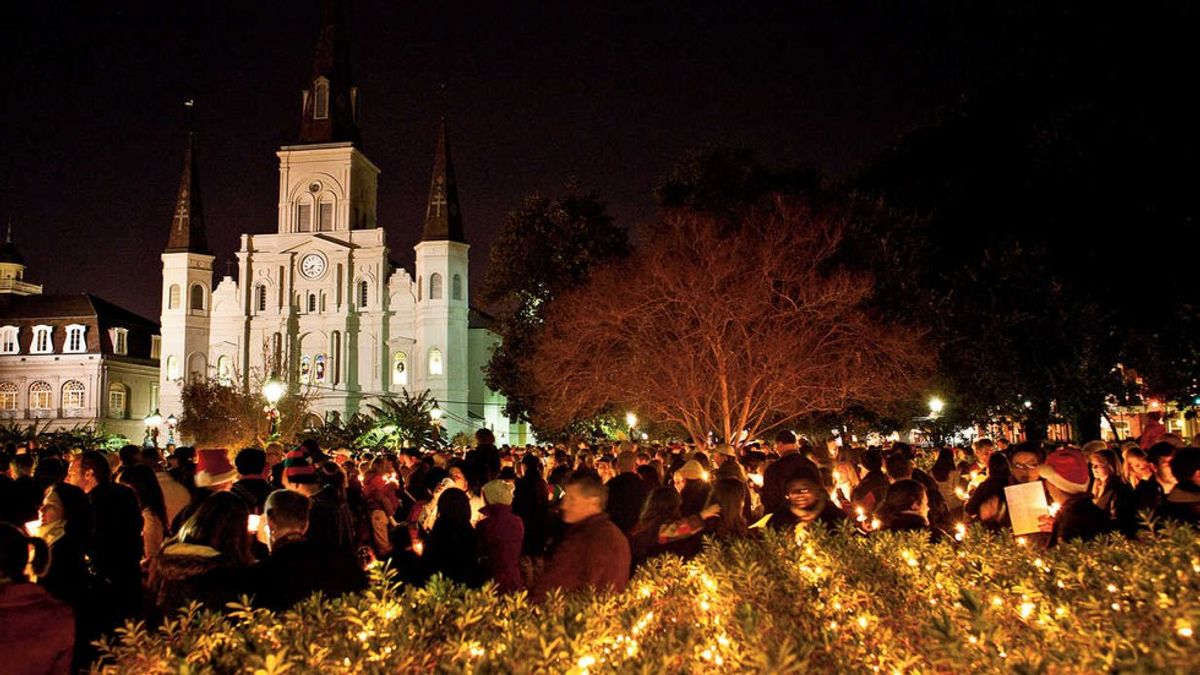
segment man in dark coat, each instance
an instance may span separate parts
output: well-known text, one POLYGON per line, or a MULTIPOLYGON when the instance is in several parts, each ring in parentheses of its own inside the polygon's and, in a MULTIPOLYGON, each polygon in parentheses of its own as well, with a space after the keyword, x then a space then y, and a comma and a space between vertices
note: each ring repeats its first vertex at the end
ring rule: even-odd
POLYGON ((567 482, 562 503, 562 519, 569 527, 548 563, 544 572, 535 582, 530 594, 531 599, 540 602, 553 587, 568 592, 589 588, 599 591, 621 592, 628 582, 631 565, 631 554, 629 542, 604 511, 607 494, 605 486, 592 472, 581 472, 572 476, 567 482))
POLYGON ((253 583, 254 605, 278 611, 286 609, 320 590, 328 598, 362 590, 367 587, 367 579, 351 549, 323 546, 304 538, 309 524, 310 500, 299 492, 279 489, 269 496, 265 505, 265 514, 269 526, 271 554, 267 559, 253 566, 247 578, 253 583))
POLYGON ((637 524, 643 504, 649 491, 647 485, 636 472, 636 455, 630 451, 623 451, 616 457, 616 469, 619 473, 607 483, 608 499, 606 510, 613 523, 626 534, 637 524))
POLYGON ((93 568, 105 585, 102 593, 112 593, 112 598, 97 598, 97 606, 104 609, 110 622, 122 620, 137 614, 141 587, 141 571, 140 562, 144 551, 142 537, 143 519, 136 494, 127 486, 113 482, 111 469, 106 457, 100 451, 85 451, 72 463, 68 473, 70 482, 84 490, 92 506, 93 518, 92 536, 88 549, 93 568))
POLYGON ((773 513, 786 506, 784 487, 788 480, 798 473, 802 473, 807 476, 820 476, 819 470, 816 464, 801 454, 794 434, 790 431, 785 430, 778 433, 775 440, 776 452, 780 455, 779 459, 769 465, 764 473, 761 497, 765 513, 773 513))

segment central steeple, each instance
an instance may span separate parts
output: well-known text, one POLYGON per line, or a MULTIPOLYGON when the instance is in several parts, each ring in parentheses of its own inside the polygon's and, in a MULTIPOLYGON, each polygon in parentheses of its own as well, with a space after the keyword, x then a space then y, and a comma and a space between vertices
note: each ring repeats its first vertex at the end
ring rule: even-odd
POLYGON ((322 0, 322 21, 317 43, 311 80, 302 97, 302 115, 300 129, 300 143, 307 144, 349 142, 359 145, 361 141, 358 126, 359 101, 357 88, 354 84, 351 72, 346 0, 322 0))
POLYGON ((437 144, 426 215, 423 228, 422 241, 448 240, 465 244, 454 169, 451 156, 445 119, 439 123, 437 144))
POLYGON ((165 253, 189 252, 205 254, 209 253, 205 232, 203 212, 199 188, 199 179, 194 148, 195 142, 194 102, 190 100, 185 103, 188 114, 187 138, 182 171, 171 228, 165 253))

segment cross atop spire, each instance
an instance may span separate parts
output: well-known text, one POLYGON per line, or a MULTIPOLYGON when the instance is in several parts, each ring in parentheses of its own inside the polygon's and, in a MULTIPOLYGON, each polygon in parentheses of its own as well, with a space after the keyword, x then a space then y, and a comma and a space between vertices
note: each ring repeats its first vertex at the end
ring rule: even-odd
POLYGON ((455 175, 451 157, 445 119, 443 118, 439 125, 437 146, 429 196, 422 237, 422 241, 447 240, 465 243, 458 200, 455 175))
POLYGON ((185 148, 184 163, 169 237, 165 253, 186 252, 209 254, 205 232, 202 205, 200 197, 198 174, 194 148, 195 127, 194 120, 194 101, 189 100, 184 103, 188 113, 187 143, 185 148))
POLYGON ((316 48, 311 81, 303 93, 300 132, 300 143, 361 142, 358 127, 358 91, 351 73, 346 0, 322 0, 322 21, 316 48))

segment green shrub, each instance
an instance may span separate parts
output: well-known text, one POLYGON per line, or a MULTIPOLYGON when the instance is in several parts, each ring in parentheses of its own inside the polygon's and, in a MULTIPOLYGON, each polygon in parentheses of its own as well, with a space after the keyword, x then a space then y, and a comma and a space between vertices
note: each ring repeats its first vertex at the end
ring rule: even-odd
POLYGON ((221 614, 190 607, 156 631, 130 625, 105 643, 99 671, 148 673, 183 672, 253 673, 300 672, 621 672, 1016 672, 1187 671, 1196 667, 1194 627, 1200 627, 1200 544, 1193 529, 1169 526, 1134 543, 1115 537, 1046 550, 970 529, 963 544, 929 544, 919 535, 876 534, 868 538, 819 532, 710 546, 690 563, 664 556, 640 570, 623 593, 613 596, 552 594, 542 606, 528 603, 524 595, 498 596, 491 587, 473 592, 437 578, 424 588, 394 584, 379 574, 368 592, 335 600, 313 598, 282 614, 236 606, 221 614))

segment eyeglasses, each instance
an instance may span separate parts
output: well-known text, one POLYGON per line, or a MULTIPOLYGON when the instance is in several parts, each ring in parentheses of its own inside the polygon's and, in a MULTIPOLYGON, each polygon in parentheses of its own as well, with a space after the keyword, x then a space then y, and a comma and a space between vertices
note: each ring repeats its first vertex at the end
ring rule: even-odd
POLYGON ((798 488, 787 491, 787 496, 806 496, 812 493, 811 488, 798 488))
POLYGON ((1025 470, 1033 470, 1037 469, 1039 465, 1035 463, 1014 463, 1013 466, 1015 468, 1025 470))

